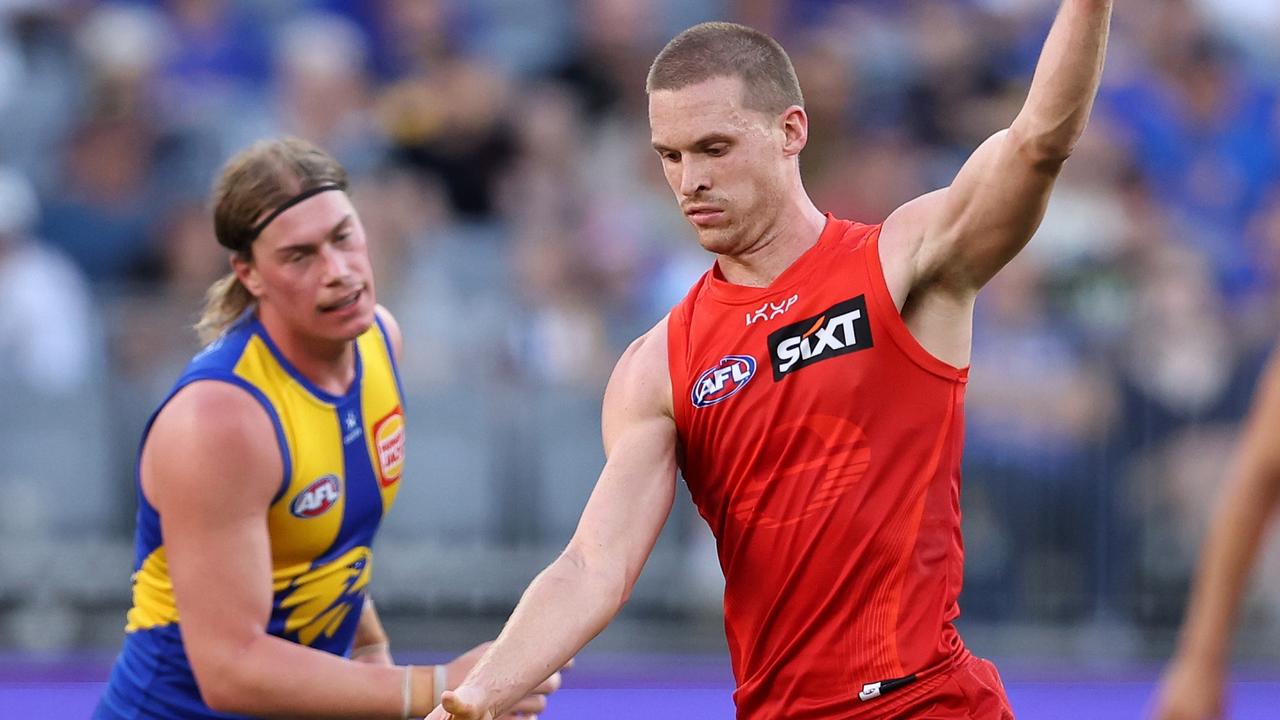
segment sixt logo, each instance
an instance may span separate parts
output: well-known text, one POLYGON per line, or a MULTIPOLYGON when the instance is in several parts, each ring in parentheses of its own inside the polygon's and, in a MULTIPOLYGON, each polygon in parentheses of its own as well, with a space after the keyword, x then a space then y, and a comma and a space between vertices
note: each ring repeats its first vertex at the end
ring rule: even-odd
POLYGON ((728 355, 721 359, 719 363, 701 374, 693 385, 691 400, 695 407, 706 407, 718 403, 739 392, 754 376, 757 363, 753 357, 745 355, 728 355))
POLYGON ((779 382, 785 375, 826 359, 873 347, 869 320, 867 316, 865 294, 832 306, 822 313, 783 327, 767 336, 774 379, 779 382))
POLYGON ((324 513, 337 503, 341 490, 340 482, 336 475, 330 474, 317 479, 295 497, 290 506, 290 513, 298 518, 307 519, 316 517, 324 513))
POLYGON ((767 300, 759 309, 752 313, 746 313, 746 325, 749 326, 758 321, 762 321, 771 320, 781 315, 785 314, 798 299, 798 293, 777 304, 767 300))

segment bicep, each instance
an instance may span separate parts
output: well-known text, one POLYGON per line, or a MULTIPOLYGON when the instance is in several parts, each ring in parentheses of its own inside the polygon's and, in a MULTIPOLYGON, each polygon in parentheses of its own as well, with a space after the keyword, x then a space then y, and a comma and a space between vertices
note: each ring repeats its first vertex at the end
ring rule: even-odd
POLYGON ((925 282, 937 282, 961 291, 975 291, 987 282, 1025 246, 1043 219, 1049 197, 1061 164, 1037 162, 1012 130, 1003 130, 985 141, 964 164, 950 186, 934 195, 929 202, 912 214, 907 232, 919 234, 919 249, 913 268, 918 279, 925 282))
POLYGON ((184 390, 163 410, 148 438, 143 455, 144 486, 159 513, 165 553, 186 649, 198 677, 218 672, 244 648, 265 631, 271 608, 272 580, 266 513, 279 484, 282 467, 273 429, 264 411, 244 391, 217 383, 202 383, 184 390))
POLYGON ((674 504, 676 464, 676 427, 670 411, 670 382, 667 367, 665 323, 660 323, 656 329, 635 343, 620 360, 605 394, 601 425, 607 461, 585 509, 571 544, 586 557, 623 558, 629 584, 635 580, 674 504))
POLYGON ((630 423, 620 430, 613 443, 604 468, 586 506, 571 544, 588 559, 597 557, 622 561, 629 586, 639 574, 673 505, 675 492, 675 427, 670 419, 655 417, 630 423))

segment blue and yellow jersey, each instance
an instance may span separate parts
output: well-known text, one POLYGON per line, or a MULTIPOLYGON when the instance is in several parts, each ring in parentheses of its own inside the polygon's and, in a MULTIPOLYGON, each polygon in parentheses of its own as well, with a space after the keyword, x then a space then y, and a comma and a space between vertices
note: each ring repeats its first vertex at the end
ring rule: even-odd
MULTIPOLYGON (((268 511, 274 600, 267 630, 272 635, 335 654, 348 654, 373 570, 371 548, 378 525, 398 493, 404 458, 405 429, 398 373, 386 330, 380 320, 356 340, 355 380, 345 396, 335 396, 312 385, 282 356, 256 317, 250 312, 193 359, 160 408, 184 386, 199 380, 216 380, 238 385, 258 400, 273 421, 284 469, 280 487, 268 511)), ((139 483, 135 567, 125 641, 96 718, 227 718, 203 704, 181 641, 178 618, 158 513, 143 496, 139 483)), ((159 411, 147 423, 147 432, 159 411)))

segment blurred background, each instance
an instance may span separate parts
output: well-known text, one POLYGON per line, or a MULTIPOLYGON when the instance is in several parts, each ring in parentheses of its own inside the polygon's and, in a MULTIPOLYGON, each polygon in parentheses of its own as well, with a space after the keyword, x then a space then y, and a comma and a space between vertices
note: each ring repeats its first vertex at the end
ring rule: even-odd
MULTIPOLYGON (((626 343, 658 321, 710 264, 674 203, 649 144, 643 79, 654 54, 679 30, 706 19, 736 19, 772 33, 790 50, 805 92, 812 136, 801 166, 819 208, 874 223, 904 201, 948 183, 968 153, 1018 112, 1057 0, 154 0, 150 2, 0 0, 0 398, 0 654, 12 677, 76 658, 81 675, 102 680, 121 641, 132 567, 133 465, 142 426, 192 353, 203 291, 228 265, 213 237, 207 195, 221 163, 256 138, 294 133, 326 147, 347 166, 375 259, 379 297, 403 325, 410 436, 407 481, 378 541, 374 593, 399 653, 462 650, 495 634, 527 583, 566 543, 603 461, 598 428, 603 382, 626 343)), ((968 559, 961 628, 976 651, 1002 660, 1007 675, 1157 667, 1170 651, 1197 551, 1255 381, 1275 338, 1280 264, 1280 8, 1274 0, 1126 0, 1119 2, 1104 88, 1087 135, 1067 167, 1037 238, 979 297, 971 378, 963 503, 968 559)), ((683 493, 625 615, 590 647, 623 667, 632 653, 705 659, 715 684, 726 678, 718 566, 707 531, 683 493)), ((1262 677, 1280 679, 1280 546, 1274 541, 1255 578, 1235 657, 1262 677)))

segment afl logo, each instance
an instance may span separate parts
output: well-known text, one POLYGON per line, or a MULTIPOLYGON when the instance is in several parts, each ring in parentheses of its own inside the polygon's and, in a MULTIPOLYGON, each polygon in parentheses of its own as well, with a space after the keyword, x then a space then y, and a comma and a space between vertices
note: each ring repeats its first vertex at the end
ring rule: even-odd
POLYGON ((404 417, 400 408, 396 407, 392 412, 375 424, 373 433, 380 475, 380 483, 383 488, 388 487, 399 480, 403 470, 405 442, 405 430, 404 417))
POLYGON ((316 480, 294 498, 290 507, 291 514, 302 519, 314 518, 324 513, 336 504, 341 492, 339 479, 334 474, 328 474, 316 480))
POLYGON ((728 355, 721 359, 719 363, 703 372, 694 383, 691 395, 692 404, 696 407, 708 407, 729 398, 741 390, 754 376, 757 364, 753 357, 745 355, 728 355))

